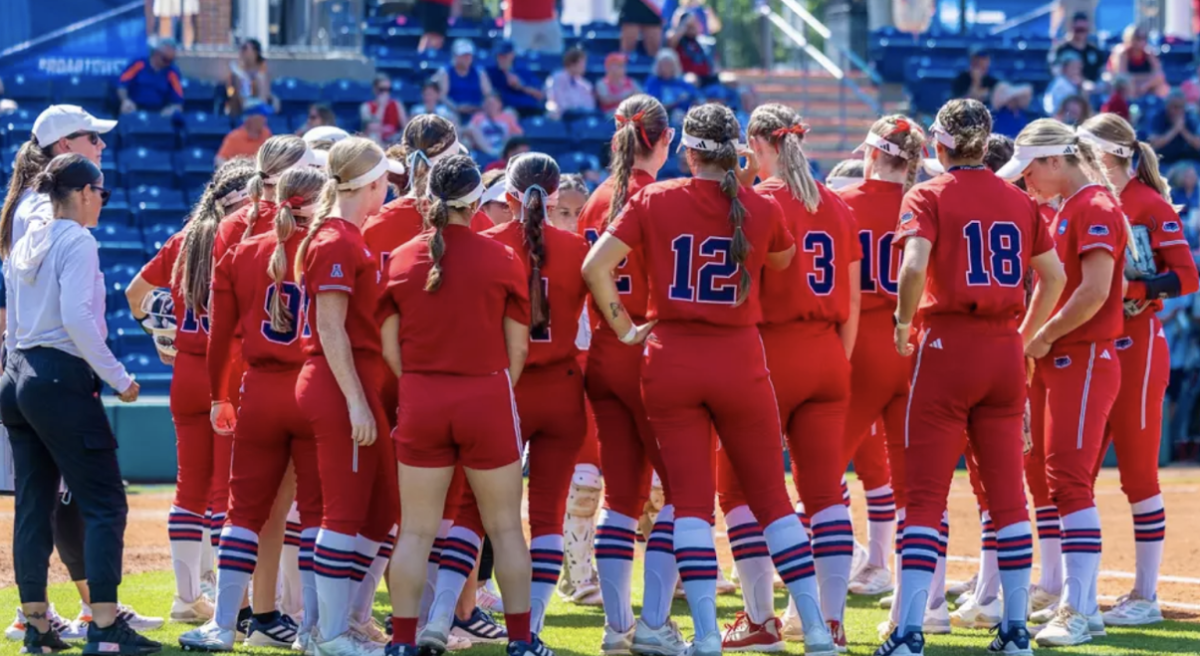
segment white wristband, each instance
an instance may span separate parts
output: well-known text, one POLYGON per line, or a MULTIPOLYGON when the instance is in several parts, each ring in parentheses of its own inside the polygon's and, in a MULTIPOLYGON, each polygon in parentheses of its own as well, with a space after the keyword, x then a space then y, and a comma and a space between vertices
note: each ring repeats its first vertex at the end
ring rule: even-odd
POLYGON ((636 324, 633 324, 630 329, 625 335, 620 338, 620 341, 625 344, 632 344, 636 340, 638 328, 636 324))

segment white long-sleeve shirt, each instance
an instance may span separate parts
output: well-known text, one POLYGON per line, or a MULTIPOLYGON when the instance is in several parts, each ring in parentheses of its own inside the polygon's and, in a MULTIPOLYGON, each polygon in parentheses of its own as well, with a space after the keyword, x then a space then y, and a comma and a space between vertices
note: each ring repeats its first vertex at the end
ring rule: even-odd
POLYGON ((10 288, 14 302, 9 308, 9 331, 18 350, 40 347, 54 348, 84 359, 103 380, 119 392, 126 390, 134 381, 106 344, 104 277, 99 268, 98 245, 90 232, 75 221, 62 219, 48 222, 31 222, 24 236, 16 244, 8 264, 10 288))
MULTIPOLYGON (((30 189, 25 191, 19 199, 13 215, 12 237, 11 246, 15 247, 16 243, 24 236, 32 222, 47 222, 53 220, 53 214, 52 205, 48 195, 36 193, 30 189)), ((3 266, 3 274, 5 278, 5 306, 10 309, 15 308, 14 288, 15 279, 10 277, 9 264, 5 262, 3 266)), ((8 352, 12 352, 16 347, 13 329, 9 328, 5 332, 5 345, 8 352)), ((12 320, 10 315, 7 321, 11 324, 12 320)))

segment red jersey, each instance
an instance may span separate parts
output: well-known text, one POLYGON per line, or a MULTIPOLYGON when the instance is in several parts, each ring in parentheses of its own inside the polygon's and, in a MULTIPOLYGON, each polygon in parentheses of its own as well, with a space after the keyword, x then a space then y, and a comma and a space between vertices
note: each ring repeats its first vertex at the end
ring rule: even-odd
POLYGON ((1048 203, 1046 204, 1038 204, 1038 211, 1044 223, 1048 226, 1054 223, 1057 213, 1057 208, 1048 203))
MULTIPOLYGON (((1154 255, 1156 272, 1163 273, 1174 270, 1181 281, 1181 295, 1195 293, 1200 282, 1190 247, 1183 233, 1180 217, 1170 203, 1156 190, 1135 178, 1128 183, 1120 194, 1121 207, 1136 231, 1142 227, 1148 232, 1154 255)), ((1145 284, 1138 281, 1130 281, 1127 297, 1140 300, 1146 297, 1145 284)), ((1150 305, 1147 312, 1156 312, 1162 309, 1162 300, 1156 299, 1150 305)))
MULTIPOLYGON (((589 247, 583 238, 573 233, 559 229, 546 222, 543 226, 543 241, 546 255, 541 271, 543 289, 549 305, 550 319, 546 329, 530 335, 530 350, 526 366, 537 366, 555 363, 575 357, 579 352, 575 344, 579 321, 588 291, 581 274, 581 269, 589 247)), ((510 247, 525 268, 525 279, 528 280, 528 253, 526 249, 523 222, 513 221, 495 227, 482 233, 510 247)))
POLYGON ((1115 260, 1109 295, 1102 306, 1092 318, 1068 334, 1060 337, 1054 344, 1086 343, 1116 339, 1122 335, 1124 327, 1122 286, 1127 235, 1124 215, 1117 201, 1104 186, 1093 184, 1082 188, 1061 204, 1053 228, 1057 251, 1067 275, 1067 282, 1056 308, 1057 314, 1080 285, 1082 278, 1082 258, 1087 252, 1098 249, 1108 252, 1115 260))
MULTIPOLYGON (((615 272, 615 279, 620 299, 631 318, 638 323, 645 322, 648 297, 643 259, 640 253, 634 250, 619 264, 615 272)), ((597 188, 582 208, 578 224, 580 232, 590 244, 594 244, 604 230, 611 208, 613 192, 613 180, 611 176, 597 188)), ((628 184, 627 201, 644 187, 655 182, 655 177, 644 170, 634 168, 628 184)), ((593 302, 590 317, 593 331, 612 331, 600 310, 593 302)))
POLYGON ((804 321, 843 323, 849 318, 851 290, 849 265, 863 258, 857 235, 857 224, 849 208, 834 192, 819 183, 820 201, 816 213, 810 213, 802 201, 796 199, 784 181, 773 177, 756 186, 756 191, 777 201, 783 211, 784 223, 791 235, 799 237, 796 256, 784 271, 764 270, 760 294, 764 324, 777 324, 804 321))
MULTIPOLYGON (((252 204, 248 204, 224 219, 218 227, 214 243, 214 261, 219 262, 223 256, 242 240, 249 221, 249 215, 252 204)), ((273 231, 277 205, 270 201, 262 200, 259 204, 259 212, 254 225, 251 236, 255 236, 273 231)))
POLYGON ((389 259, 386 290, 380 303, 381 315, 400 314, 399 336, 403 371, 460 375, 489 375, 509 367, 503 324, 506 317, 525 325, 530 321, 527 274, 512 249, 493 239, 477 235, 463 225, 449 225, 443 231, 445 249, 441 262, 443 269, 440 288, 434 292, 424 291, 431 264, 427 239, 410 240, 393 251, 389 259))
POLYGON ((892 247, 897 220, 904 195, 903 184, 878 180, 868 180, 842 189, 836 192, 852 211, 858 227, 858 236, 862 260, 860 268, 861 302, 861 313, 884 309, 894 314, 898 287, 898 274, 901 257, 892 247))
POLYGON ((1054 248, 1054 243, 1041 219, 1034 201, 1022 191, 983 168, 958 168, 914 187, 904 196, 894 246, 902 249, 908 237, 921 237, 932 243, 925 291, 920 312, 931 314, 966 314, 990 317, 1018 317, 1025 309, 1024 275, 1032 258, 1054 248))
POLYGON ((752 288, 742 303, 737 303, 740 272, 731 255, 733 229, 728 217, 730 199, 721 192, 719 181, 683 178, 649 185, 631 199, 621 216, 607 230, 634 251, 640 251, 644 259, 649 290, 647 320, 698 322, 724 326, 753 326, 763 321, 758 287, 768 253, 787 251, 795 242, 785 227, 781 209, 776 202, 749 189, 739 189, 739 199, 746 209, 743 229, 750 247, 745 267, 752 280, 752 288))
POLYGON ((332 217, 325 220, 311 240, 305 254, 302 286, 306 305, 307 325, 303 337, 305 354, 323 355, 318 328, 316 298, 318 294, 332 292, 349 294, 346 328, 351 347, 356 351, 381 353, 380 333, 375 314, 382 288, 380 281, 381 275, 377 259, 367 247, 358 228, 344 219, 332 217))
POLYGON ((185 353, 202 356, 206 355, 208 344, 209 321, 207 310, 199 315, 191 308, 186 306, 180 289, 172 283, 172 273, 181 251, 186 228, 169 238, 152 260, 145 265, 140 273, 141 277, 152 286, 170 289, 174 303, 174 311, 177 328, 175 342, 176 349, 185 353))
MULTIPOLYGON (((379 260, 382 272, 387 270, 387 260, 395 249, 411 240, 426 230, 424 219, 417 205, 418 199, 406 196, 394 200, 381 208, 380 212, 368 218, 363 227, 362 234, 370 250, 379 260)), ((472 218, 470 228, 477 233, 493 227, 491 220, 483 212, 477 212, 472 218)))

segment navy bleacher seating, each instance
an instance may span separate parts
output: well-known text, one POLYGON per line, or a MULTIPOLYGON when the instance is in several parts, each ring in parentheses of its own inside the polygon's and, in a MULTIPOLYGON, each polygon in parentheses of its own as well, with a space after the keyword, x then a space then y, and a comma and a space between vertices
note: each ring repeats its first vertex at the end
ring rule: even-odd
POLYGON ((115 99, 110 86, 112 79, 108 78, 89 76, 72 76, 58 82, 56 102, 81 106, 94 115, 101 116, 110 116, 115 105, 115 99))
POLYGON ((121 151, 119 158, 119 167, 125 180, 135 181, 141 185, 164 187, 176 187, 176 169, 169 150, 157 150, 141 147, 134 147, 121 151))
POLYGON ((18 145, 30 139, 33 126, 37 116, 37 112, 33 112, 28 109, 18 109, 19 110, 0 116, 0 125, 4 126, 9 136, 9 142, 18 145))
POLYGON ((154 352, 154 347, 152 340, 144 331, 128 309, 115 310, 110 306, 106 318, 109 334, 110 347, 118 357, 129 354, 154 352))
POLYGON ((210 112, 218 111, 217 100, 217 85, 211 82, 185 78, 182 82, 184 93, 184 111, 189 112, 210 112))
POLYGON ((180 226, 176 224, 166 223, 161 223, 149 226, 143 230, 145 250, 149 258, 158 252, 170 237, 180 230, 180 226))
POLYGON ((144 227, 159 224, 169 224, 180 225, 185 217, 187 206, 180 190, 173 188, 163 188, 151 186, 140 186, 130 191, 130 202, 137 224, 144 227))
POLYGON ((573 174, 581 174, 588 171, 601 171, 601 166, 598 157, 594 155, 583 152, 571 152, 557 158, 562 173, 573 174))
POLYGON ((92 232, 99 245, 99 254, 101 265, 106 268, 117 265, 124 264, 135 266, 144 263, 144 253, 143 240, 140 230, 133 226, 115 224, 101 224, 92 232))
POLYGON ((172 369, 161 362, 156 352, 152 353, 135 353, 122 356, 121 360, 128 372, 136 377, 141 389, 142 394, 156 393, 163 394, 169 392, 172 369))
POLYGON ((21 103, 28 103, 36 105, 45 105, 47 100, 53 98, 53 86, 51 78, 43 76, 37 76, 21 74, 17 74, 4 80, 5 97, 21 103))
POLYGON ((188 146, 209 149, 215 152, 220 146, 225 136, 231 131, 232 127, 230 120, 226 116, 204 112, 191 112, 184 116, 185 142, 188 146))
POLYGON ((182 150, 178 155, 179 170, 184 188, 191 188, 204 185, 211 179, 215 168, 214 164, 215 150, 197 147, 190 147, 182 150))
POLYGON ((321 89, 315 84, 306 81, 293 78, 283 78, 275 81, 272 86, 272 93, 280 102, 283 113, 288 114, 306 111, 310 105, 321 100, 321 89))
POLYGON ((172 117, 150 112, 139 112, 123 115, 118 124, 122 139, 125 147, 136 147, 168 151, 177 147, 177 137, 176 130, 172 117))

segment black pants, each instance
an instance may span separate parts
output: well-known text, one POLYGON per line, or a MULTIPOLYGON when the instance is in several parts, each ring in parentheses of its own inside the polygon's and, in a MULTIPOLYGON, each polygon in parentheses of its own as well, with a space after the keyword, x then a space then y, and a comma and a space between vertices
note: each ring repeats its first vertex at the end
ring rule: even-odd
POLYGON ((67 570, 72 581, 87 581, 84 547, 85 541, 85 525, 81 511, 72 494, 69 492, 60 496, 60 500, 55 509, 52 526, 54 546, 67 570))
POLYGON ((58 490, 60 476, 70 490, 72 504, 77 504, 85 525, 84 554, 92 603, 116 603, 122 570, 123 541, 128 508, 116 453, 117 444, 99 396, 102 383, 84 360, 55 349, 37 348, 9 354, 0 384, 0 418, 9 431, 14 456, 16 506, 13 549, 16 579, 22 603, 45 602, 49 560, 54 544, 53 516, 60 503, 58 490))

